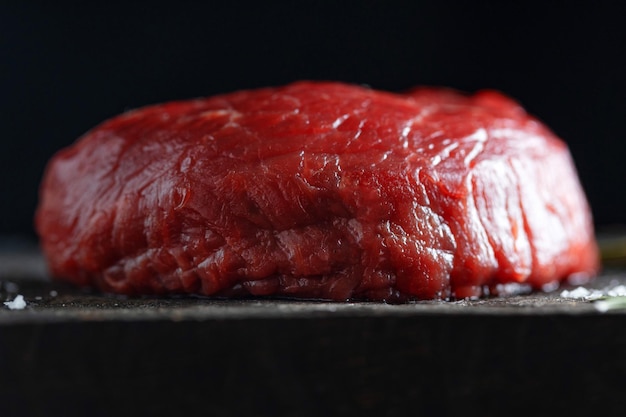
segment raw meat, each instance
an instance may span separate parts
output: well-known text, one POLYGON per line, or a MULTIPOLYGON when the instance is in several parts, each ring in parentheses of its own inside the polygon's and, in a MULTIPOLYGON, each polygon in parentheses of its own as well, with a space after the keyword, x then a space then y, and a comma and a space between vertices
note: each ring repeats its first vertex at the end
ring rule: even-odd
POLYGON ((100 125, 51 160, 42 184, 36 224, 52 275, 64 280, 110 292, 129 294, 196 294, 210 296, 273 296, 341 300, 377 300, 396 302, 418 299, 474 297, 502 292, 515 283, 538 289, 554 288, 568 277, 591 277, 598 269, 598 260, 590 213, 566 145, 513 101, 496 92, 484 91, 469 97, 446 89, 416 89, 405 94, 393 94, 339 83, 301 82, 278 88, 238 92, 217 97, 157 105, 125 113, 100 125))

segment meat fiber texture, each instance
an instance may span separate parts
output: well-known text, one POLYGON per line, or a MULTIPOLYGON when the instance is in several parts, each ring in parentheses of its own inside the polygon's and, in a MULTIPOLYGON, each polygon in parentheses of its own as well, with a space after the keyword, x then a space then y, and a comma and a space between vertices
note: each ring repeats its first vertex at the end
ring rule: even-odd
POLYGON ((590 212, 566 145, 512 100, 494 91, 483 91, 469 97, 446 89, 419 88, 402 95, 338 83, 300 82, 283 87, 244 91, 203 99, 162 104, 131 111, 103 123, 51 159, 42 184, 36 225, 52 276, 83 286, 94 286, 105 292, 129 294, 191 294, 222 297, 265 296, 317 299, 400 302, 423 299, 452 299, 496 294, 517 285, 538 289, 555 288, 563 279, 591 277, 599 268, 590 212))

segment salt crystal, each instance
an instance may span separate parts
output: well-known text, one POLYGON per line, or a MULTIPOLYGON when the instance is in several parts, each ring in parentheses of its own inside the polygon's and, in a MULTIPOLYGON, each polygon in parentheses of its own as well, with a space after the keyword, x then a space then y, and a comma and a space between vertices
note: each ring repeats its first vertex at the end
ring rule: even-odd
POLYGON ((588 300, 597 300, 604 297, 605 295, 603 292, 598 290, 594 290, 590 295, 585 298, 588 300))
POLYGON ((579 287, 575 289, 570 291, 569 290, 565 290, 560 293, 561 297, 566 298, 583 298, 587 297, 590 293, 590 291, 583 287, 579 287))
POLYGON ((26 306, 26 301, 25 301, 23 296, 18 294, 12 301, 8 301, 4 302, 4 305, 8 307, 11 310, 20 310, 25 308, 26 306))
POLYGON ((578 287, 570 291, 569 290, 565 290, 561 292, 560 296, 564 298, 575 298, 587 300, 597 300, 607 296, 611 297, 615 297, 626 296, 626 285, 618 285, 613 281, 611 286, 606 287, 601 290, 595 289, 590 290, 583 287, 578 287))
POLYGON ((594 303, 594 306, 596 310, 603 313, 608 311, 610 307, 608 302, 604 301, 598 301, 594 303))
POLYGON ((561 292, 560 296, 564 298, 574 298, 588 300, 595 300, 601 298, 605 296, 605 292, 598 290, 590 290, 583 287, 579 287, 571 291, 565 290, 561 292))
POLYGON ((607 291, 607 295, 612 296, 626 296, 626 286, 622 285, 615 286, 617 287, 612 288, 607 291))

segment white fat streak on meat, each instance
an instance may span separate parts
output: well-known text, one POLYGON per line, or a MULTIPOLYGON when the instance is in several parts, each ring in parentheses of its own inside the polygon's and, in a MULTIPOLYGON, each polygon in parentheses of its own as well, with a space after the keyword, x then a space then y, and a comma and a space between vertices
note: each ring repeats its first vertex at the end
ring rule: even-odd
POLYGON ((421 109, 420 113, 414 117, 408 120, 404 125, 401 131, 401 135, 400 140, 402 141, 402 145, 404 149, 409 149, 409 137, 413 129, 414 125, 421 123, 423 120, 431 114, 434 113, 437 108, 434 106, 427 106, 421 109))
POLYGON ((332 124, 333 129, 336 129, 340 127, 350 116, 349 114, 345 114, 335 119, 332 124))
POLYGON ((471 135, 465 138, 464 141, 474 141, 474 146, 466 156, 464 162, 467 167, 470 167, 472 162, 484 149, 485 142, 487 141, 488 136, 486 131, 484 128, 480 128, 475 132, 471 135))
POLYGON ((367 119, 361 119, 359 123, 357 132, 355 134, 353 139, 355 140, 359 138, 361 135, 364 127, 367 121, 367 119))
MULTIPOLYGON (((451 152, 459 147, 459 145, 456 141, 443 148, 441 152, 440 152, 432 158, 431 163, 432 166, 436 166, 442 161, 449 157, 451 152)), ((450 143, 449 139, 447 143, 450 143)), ((445 145, 445 140, 443 143, 445 145)))
MULTIPOLYGON (((487 131, 483 128, 480 128, 471 134, 459 140, 454 142, 450 139, 446 139, 441 142, 441 144, 446 145, 442 150, 432 157, 431 162, 431 166, 435 167, 448 158, 454 150, 459 149, 459 154, 465 157, 463 159, 465 166, 470 168, 475 160, 484 150, 488 137, 487 131), (466 147, 467 144, 471 144, 471 148, 467 151, 466 147)), ((429 150, 434 149, 435 144, 431 142, 427 145, 429 150)))

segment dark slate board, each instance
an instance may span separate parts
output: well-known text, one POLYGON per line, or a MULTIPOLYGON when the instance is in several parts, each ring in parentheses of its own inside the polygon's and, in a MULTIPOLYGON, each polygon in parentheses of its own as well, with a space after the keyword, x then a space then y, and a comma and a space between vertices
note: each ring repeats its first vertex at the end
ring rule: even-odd
MULTIPOLYGON (((88 292, 48 281, 39 253, 23 249, 0 255, 1 298, 12 299, 18 293, 24 295, 28 306, 21 311, 0 307, 0 416, 30 416, 219 415, 298 416, 375 414, 382 416, 476 414, 501 415, 621 415, 626 406, 626 313, 622 310, 599 313, 591 302, 559 297, 560 291, 484 300, 448 302, 434 301, 408 304, 301 302, 281 300, 214 300, 199 298, 125 298, 88 292)), ((589 289, 626 284, 626 271, 605 272, 589 289)))

